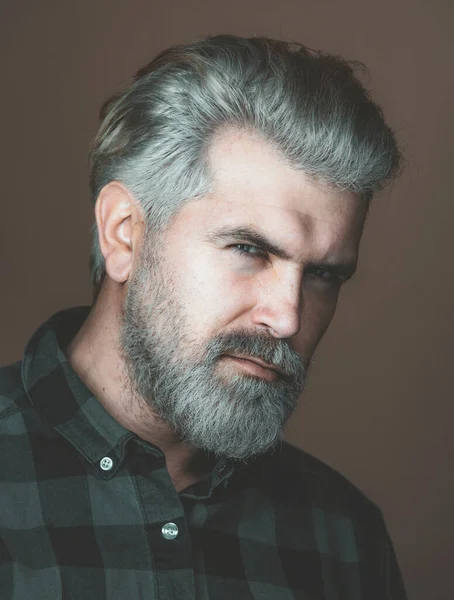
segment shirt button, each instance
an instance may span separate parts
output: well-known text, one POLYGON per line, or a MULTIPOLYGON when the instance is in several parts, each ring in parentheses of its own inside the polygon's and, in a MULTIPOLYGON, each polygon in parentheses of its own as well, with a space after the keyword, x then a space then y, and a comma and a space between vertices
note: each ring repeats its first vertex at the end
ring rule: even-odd
POLYGON ((101 459, 100 463, 99 463, 101 468, 103 471, 107 471, 111 470, 113 466, 113 462, 111 458, 109 457, 105 457, 101 459))
POLYGON ((162 528, 162 534, 165 539, 170 540, 175 539, 177 536, 179 531, 177 525, 174 523, 170 522, 165 524, 162 528))

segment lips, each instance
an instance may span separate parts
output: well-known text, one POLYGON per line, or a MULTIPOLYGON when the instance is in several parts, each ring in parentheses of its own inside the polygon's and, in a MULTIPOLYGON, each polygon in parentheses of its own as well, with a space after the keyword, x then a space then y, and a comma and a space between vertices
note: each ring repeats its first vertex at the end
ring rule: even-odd
POLYGON ((226 355, 233 358, 248 361, 256 364, 263 368, 273 371, 281 375, 286 375, 283 371, 274 365, 268 363, 258 358, 247 355, 235 355, 226 355))

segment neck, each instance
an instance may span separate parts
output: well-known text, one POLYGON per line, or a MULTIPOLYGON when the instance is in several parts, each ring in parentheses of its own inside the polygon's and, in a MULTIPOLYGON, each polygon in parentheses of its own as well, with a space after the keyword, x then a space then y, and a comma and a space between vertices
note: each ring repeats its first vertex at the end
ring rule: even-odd
POLYGON ((154 412, 151 406, 136 394, 120 351, 121 298, 114 282, 107 281, 103 285, 96 301, 88 317, 66 350, 69 363, 84 383, 104 407, 122 426, 161 449, 165 455, 167 467, 175 487, 179 491, 205 476, 213 462, 194 448, 180 441, 171 429, 154 412))

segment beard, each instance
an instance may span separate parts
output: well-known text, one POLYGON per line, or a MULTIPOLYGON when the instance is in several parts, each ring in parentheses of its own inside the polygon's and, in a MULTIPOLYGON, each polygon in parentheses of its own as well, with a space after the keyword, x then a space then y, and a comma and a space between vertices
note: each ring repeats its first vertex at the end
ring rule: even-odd
POLYGON ((284 425, 296 407, 298 399, 305 386, 309 364, 305 365, 301 356, 293 350, 285 340, 275 338, 265 332, 242 329, 220 333, 208 340, 201 340, 191 328, 174 281, 170 276, 164 279, 165 267, 164 260, 150 249, 143 248, 137 269, 130 280, 123 308, 120 338, 120 349, 126 365, 133 395, 150 407, 159 420, 169 427, 180 441, 215 456, 244 460, 269 450, 282 438, 284 425), (273 382, 242 372, 219 372, 224 356, 233 354, 255 357, 275 366, 283 372, 273 382))

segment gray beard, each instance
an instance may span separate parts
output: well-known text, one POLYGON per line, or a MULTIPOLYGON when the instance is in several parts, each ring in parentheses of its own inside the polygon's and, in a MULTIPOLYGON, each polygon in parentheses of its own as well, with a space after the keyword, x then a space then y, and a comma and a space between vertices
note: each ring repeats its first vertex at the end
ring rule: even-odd
POLYGON ((274 338, 269 334, 244 330, 221 334, 208 341, 204 347, 189 334, 183 307, 178 300, 174 287, 169 281, 163 282, 163 265, 156 261, 147 260, 141 264, 130 281, 123 309, 120 347, 135 394, 151 408, 158 418, 169 426, 178 439, 200 450, 217 456, 244 460, 267 451, 282 438, 284 425, 295 408, 306 382, 309 365, 305 366, 300 355, 291 349, 285 340, 274 338), (222 377, 217 368, 221 357, 226 354, 238 354, 254 356, 275 365, 287 374, 272 382, 243 373, 222 377))

